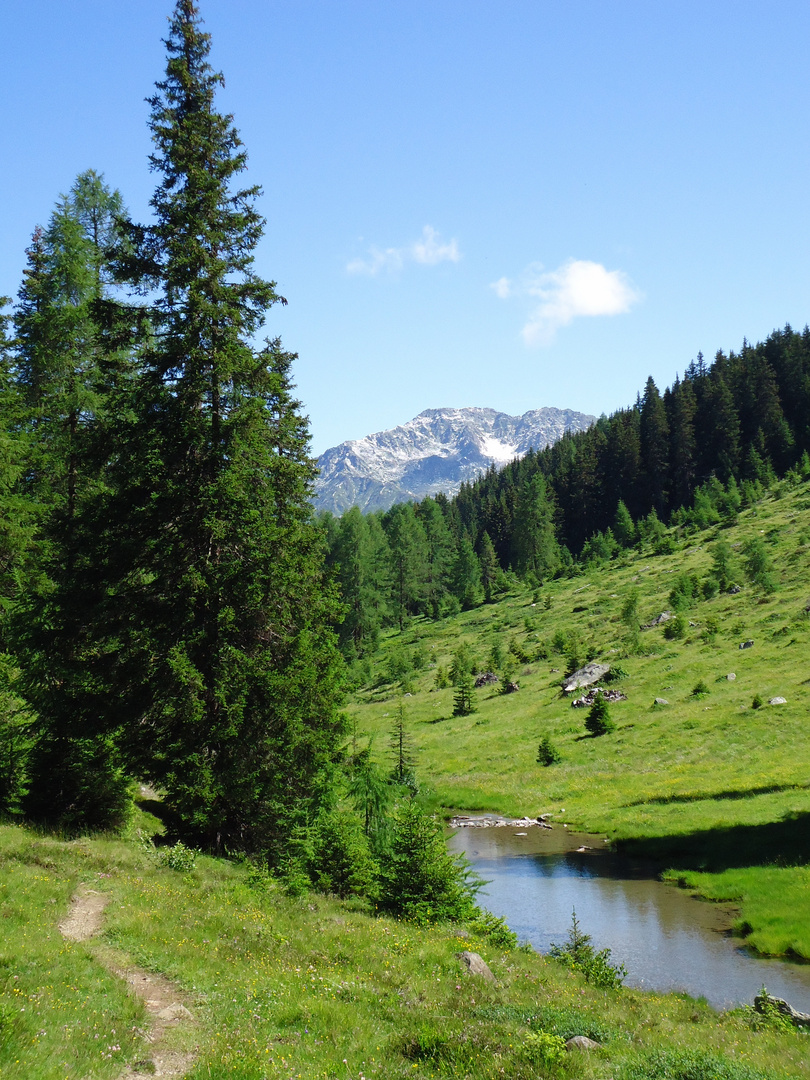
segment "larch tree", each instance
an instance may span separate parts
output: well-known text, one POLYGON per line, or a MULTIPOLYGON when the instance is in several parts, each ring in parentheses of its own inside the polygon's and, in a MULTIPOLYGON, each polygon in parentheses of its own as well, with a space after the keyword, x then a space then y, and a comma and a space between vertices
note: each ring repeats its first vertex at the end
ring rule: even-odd
POLYGON ((194 0, 178 0, 170 25, 166 73, 151 100, 152 168, 160 177, 152 202, 154 223, 128 228, 129 246, 118 263, 122 277, 156 297, 149 308, 154 338, 144 354, 109 518, 114 524, 111 588, 119 614, 115 629, 117 704, 131 767, 161 786, 185 836, 214 849, 250 849, 278 861, 293 830, 312 819, 328 790, 343 721, 337 709, 341 662, 327 624, 332 603, 324 584, 322 542, 309 503, 315 466, 308 454, 308 425, 293 394, 290 368, 295 357, 273 339, 258 351, 252 343, 271 305, 284 300, 254 269, 254 254, 265 224, 256 207, 259 188, 237 186, 247 158, 231 117, 216 111, 215 96, 224 79, 209 64, 210 44, 194 0))

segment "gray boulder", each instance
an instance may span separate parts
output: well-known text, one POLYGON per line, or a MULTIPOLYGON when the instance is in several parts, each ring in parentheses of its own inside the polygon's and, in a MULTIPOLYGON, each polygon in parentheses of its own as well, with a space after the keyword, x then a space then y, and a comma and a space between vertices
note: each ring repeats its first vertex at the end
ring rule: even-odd
POLYGON ((657 697, 654 700, 654 706, 665 706, 669 705, 669 700, 657 697))
POLYGON ((738 646, 742 650, 747 649, 753 647, 754 641, 750 639, 742 643, 738 646))
POLYGON ((456 955, 466 966, 471 974, 481 976, 488 981, 494 982, 495 978, 489 967, 479 954, 468 951, 464 951, 456 955))
POLYGON ((565 1044, 566 1050, 571 1051, 577 1050, 588 1051, 602 1048, 602 1044, 585 1036, 577 1035, 567 1040, 565 1044))
POLYGON ((576 671, 565 679, 563 683, 563 693, 568 694, 580 688, 586 688, 602 679, 610 670, 610 665, 591 662, 576 671))
POLYGON ((780 696, 776 696, 768 700, 770 705, 780 705, 786 703, 786 699, 780 696))

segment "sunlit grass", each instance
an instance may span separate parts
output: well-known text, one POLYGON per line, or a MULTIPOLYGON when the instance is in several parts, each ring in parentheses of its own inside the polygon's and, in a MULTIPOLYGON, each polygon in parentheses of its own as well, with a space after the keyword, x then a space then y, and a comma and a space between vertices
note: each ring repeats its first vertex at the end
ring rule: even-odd
MULTIPOLYGON (((374 665, 382 673, 389 650, 424 647, 432 664, 412 677, 412 693, 405 701, 421 777, 430 786, 436 806, 497 811, 511 815, 550 813, 556 819, 619 841, 645 842, 645 854, 659 854, 665 865, 710 869, 717 863, 704 834, 746 825, 747 848, 767 847, 773 823, 788 822, 766 862, 805 863, 810 850, 810 762, 807 718, 810 713, 810 568, 808 483, 743 511, 734 527, 708 530, 678 541, 678 551, 669 555, 634 554, 573 578, 546 583, 535 602, 528 591, 439 623, 417 620, 403 634, 389 633, 374 665), (640 631, 636 650, 620 615, 629 588, 639 591, 641 620, 646 623, 671 607, 669 596, 675 573, 688 572, 705 579, 711 564, 711 545, 720 536, 738 552, 748 539, 763 538, 776 569, 778 591, 768 594, 748 584, 740 592, 697 601, 686 613, 686 637, 667 641, 661 627, 640 631), (558 687, 567 660, 552 645, 559 631, 578 634, 583 651, 624 668, 628 676, 618 684, 629 700, 610 707, 617 732, 597 739, 584 737, 585 709, 573 709, 558 687), (513 638, 531 659, 517 669, 521 692, 503 696, 490 686, 476 691, 478 712, 463 718, 452 717, 453 689, 434 689, 436 666, 447 666, 460 642, 470 644, 484 668, 493 643, 505 648, 513 638), (536 763, 538 743, 546 735, 559 751, 562 761, 548 768, 536 763), (692 847, 704 852, 702 864, 686 857, 692 847), (696 697, 692 690, 702 680, 709 692, 696 697), (778 695, 786 704, 768 705, 778 695), (534 657, 542 646, 547 658, 534 657), (753 648, 739 649, 750 638, 753 648)), ((791 929, 797 920, 776 869, 762 870, 764 905, 754 904, 755 889, 745 892, 740 923, 757 928, 751 943, 799 942, 801 954, 810 958, 810 927, 798 936, 791 929), (784 920, 784 932, 764 931, 765 910, 769 919, 784 920)), ((397 704, 397 686, 382 683, 356 693, 350 711, 358 733, 373 735, 380 758, 397 704)))
POLYGON ((0 1015, 12 1017, 0 1064, 2 1080, 83 1080, 120 1075, 123 1061, 149 1059, 149 1046, 132 1031, 144 1021, 122 984, 103 970, 104 950, 115 949, 133 962, 173 979, 197 1018, 193 1036, 198 1055, 191 1080, 283 1078, 418 1078, 453 1076, 484 1080, 552 1075, 589 1078, 620 1077, 656 1050, 684 1048, 755 1068, 758 1076, 806 1076, 808 1037, 760 1030, 744 1012, 719 1015, 691 997, 624 991, 596 991, 557 964, 531 952, 496 950, 484 939, 448 926, 422 930, 316 894, 292 900, 270 885, 258 888, 242 865, 201 857, 194 871, 184 874, 160 867, 135 843, 100 839, 68 844, 9 827, 0 829, 0 883, 5 904, 13 891, 18 910, 9 914, 0 987, 0 1015), (111 898, 101 939, 90 946, 65 945, 55 927, 79 881, 104 888, 111 898), (531 1060, 526 1038, 532 1030, 561 1035, 587 1034, 605 1044, 597 1055, 568 1055, 560 1073, 548 1073, 531 1060), (464 948, 480 952, 496 976, 494 985, 467 974, 456 954, 464 948), (103 1056, 114 1044, 122 1047, 111 1059, 103 1056))

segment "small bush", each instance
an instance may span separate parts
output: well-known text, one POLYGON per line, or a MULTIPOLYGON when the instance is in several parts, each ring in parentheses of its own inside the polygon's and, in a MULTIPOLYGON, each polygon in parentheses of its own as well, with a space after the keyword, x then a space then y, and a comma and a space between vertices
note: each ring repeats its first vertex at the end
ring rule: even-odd
POLYGON ((687 623, 680 611, 670 620, 664 624, 663 634, 666 640, 677 640, 681 639, 686 635, 687 623))
POLYGON ((752 700, 752 709, 759 709, 763 704, 763 699, 759 694, 755 694, 752 700))
POLYGON ((593 737, 598 737, 615 731, 615 723, 610 719, 608 703, 603 694, 598 693, 588 713, 584 726, 593 737))
POLYGON ((599 989, 620 989, 627 974, 627 970, 623 964, 616 965, 611 962, 611 950, 607 948, 596 952, 592 945, 590 935, 581 932, 575 910, 572 913, 572 922, 568 935, 568 939, 561 947, 553 943, 548 954, 574 971, 582 973, 587 981, 599 989))
POLYGON ((700 698, 709 694, 710 689, 707 683, 702 679, 700 679, 691 690, 692 696, 700 698))
POLYGON ((444 921, 463 921, 477 918, 478 912, 473 898, 483 882, 473 876, 468 865, 447 850, 441 825, 428 815, 412 799, 400 805, 393 818, 390 847, 381 857, 381 909, 423 925, 444 921))
POLYGON ((485 937, 492 945, 498 948, 513 949, 517 947, 518 941, 517 935, 510 929, 503 918, 495 915, 482 908, 473 919, 468 920, 467 924, 473 932, 485 937))
POLYGON ((615 682, 628 677, 628 673, 624 668, 617 664, 613 664, 603 679, 603 681, 609 683, 615 682))
POLYGON ((158 849, 158 860, 161 865, 173 870, 185 873, 193 871, 196 867, 197 850, 186 846, 182 841, 177 841, 173 846, 158 849))
POLYGON ((539 744, 538 751, 537 762, 547 767, 557 763, 561 761, 561 756, 548 737, 544 735, 539 744))
POLYGON ((555 1069, 563 1063, 566 1057, 566 1050, 565 1041, 558 1035, 548 1033, 544 1031, 537 1032, 529 1031, 525 1037, 522 1048, 523 1054, 533 1063, 547 1069, 555 1069))

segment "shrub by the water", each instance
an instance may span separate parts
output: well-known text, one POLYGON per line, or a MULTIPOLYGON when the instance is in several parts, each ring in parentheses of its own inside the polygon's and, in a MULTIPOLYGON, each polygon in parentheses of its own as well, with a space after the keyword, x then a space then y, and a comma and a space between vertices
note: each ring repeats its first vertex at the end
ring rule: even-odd
POLYGON ((462 921, 476 916, 477 912, 474 897, 482 883, 474 879, 468 866, 448 851, 440 824, 423 810, 415 800, 409 799, 400 805, 395 812, 392 825, 390 848, 381 859, 381 886, 380 907, 390 913, 421 924, 445 921, 462 921))
POLYGON ((552 944, 549 954, 572 970, 582 973, 588 982, 601 989, 619 989, 627 975, 627 970, 623 964, 612 964, 611 959, 611 950, 606 948, 597 952, 591 944, 591 936, 581 932, 575 910, 572 910, 572 921, 567 940, 563 945, 552 944))

